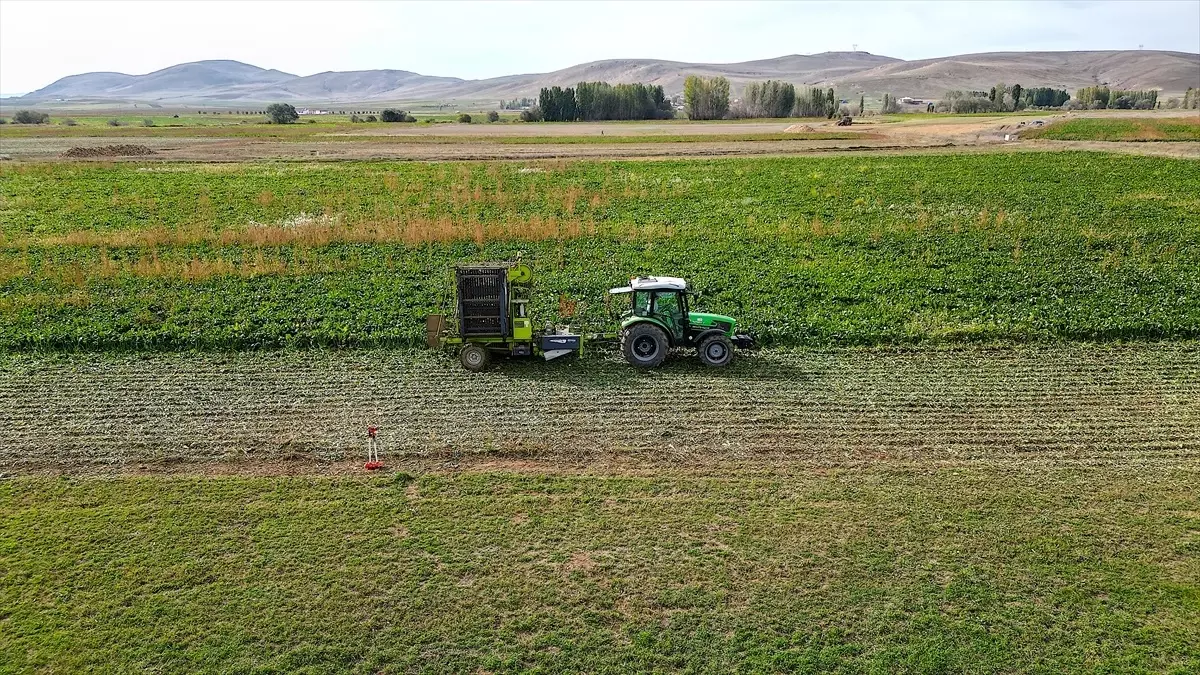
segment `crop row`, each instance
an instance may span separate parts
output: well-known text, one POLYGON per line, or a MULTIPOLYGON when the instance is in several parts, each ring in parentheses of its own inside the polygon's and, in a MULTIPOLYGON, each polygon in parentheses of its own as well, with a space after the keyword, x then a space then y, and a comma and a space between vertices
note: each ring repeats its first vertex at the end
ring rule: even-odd
POLYGON ((681 355, 658 374, 633 371, 611 354, 560 363, 508 362, 483 375, 466 374, 444 357, 415 351, 277 352, 206 354, 8 356, 0 358, 0 462, 22 467, 176 461, 312 459, 335 460, 360 456, 368 425, 380 427, 384 449, 394 457, 488 453, 582 458, 610 454, 681 460, 696 456, 734 458, 765 454, 824 464, 884 457, 934 461, 986 458, 1093 461, 1196 458, 1200 448, 1200 352, 1194 343, 1116 347, 1078 346, 995 350, 772 350, 741 359, 728 371, 712 371, 681 355))

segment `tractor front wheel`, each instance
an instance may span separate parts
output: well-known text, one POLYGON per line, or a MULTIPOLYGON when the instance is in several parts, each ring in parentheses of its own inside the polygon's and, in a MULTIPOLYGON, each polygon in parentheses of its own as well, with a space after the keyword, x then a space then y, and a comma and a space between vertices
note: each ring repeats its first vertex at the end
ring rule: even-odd
POLYGON ((472 372, 481 372, 487 368, 491 360, 489 351, 485 348, 476 344, 469 344, 464 346, 460 353, 460 361, 465 369, 472 372))
POLYGON ((732 362, 734 353, 732 341, 724 335, 713 335, 702 340, 698 348, 698 354, 700 359, 705 365, 715 367, 723 367, 732 362))
POLYGON ((621 349, 628 363, 636 367, 643 368, 657 367, 665 360, 669 346, 665 333, 658 327, 648 323, 638 323, 623 331, 621 335, 621 349))

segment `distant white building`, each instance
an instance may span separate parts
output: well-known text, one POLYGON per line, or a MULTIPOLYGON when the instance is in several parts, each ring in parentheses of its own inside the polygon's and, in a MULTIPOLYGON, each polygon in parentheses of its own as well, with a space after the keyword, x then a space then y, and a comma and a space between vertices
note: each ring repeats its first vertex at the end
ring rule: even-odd
POLYGON ((909 97, 901 97, 898 101, 899 104, 904 105, 923 105, 927 102, 921 99, 917 99, 909 97))

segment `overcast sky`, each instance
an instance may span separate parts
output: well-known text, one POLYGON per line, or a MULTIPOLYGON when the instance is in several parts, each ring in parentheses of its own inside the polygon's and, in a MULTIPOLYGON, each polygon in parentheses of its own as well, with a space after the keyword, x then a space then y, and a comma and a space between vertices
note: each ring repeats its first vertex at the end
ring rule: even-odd
POLYGON ((321 1, 75 2, 0 0, 0 93, 21 93, 37 89, 67 75, 100 70, 142 74, 182 62, 206 59, 231 59, 302 75, 330 70, 403 69, 423 74, 475 78, 554 70, 586 61, 609 58, 656 58, 697 62, 728 62, 853 49, 910 60, 984 51, 1127 49, 1139 48, 1200 52, 1200 0, 1065 2, 1056 1, 930 2, 325 2, 321 1))

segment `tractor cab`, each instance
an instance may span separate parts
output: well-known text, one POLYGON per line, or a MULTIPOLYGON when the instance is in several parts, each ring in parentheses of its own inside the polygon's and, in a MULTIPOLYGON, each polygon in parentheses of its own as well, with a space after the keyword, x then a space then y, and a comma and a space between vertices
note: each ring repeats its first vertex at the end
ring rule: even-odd
POLYGON ((749 335, 734 334, 735 320, 729 316, 689 311, 689 297, 695 294, 686 280, 676 277, 643 277, 632 278, 629 286, 610 289, 610 294, 631 294, 631 308, 623 315, 620 335, 622 350, 628 362, 638 367, 653 367, 662 363, 669 348, 696 348, 700 360, 709 366, 725 366, 733 360, 733 346, 750 347, 754 342, 749 335))

